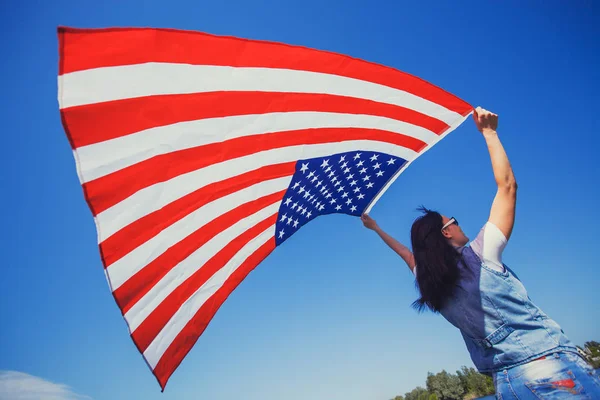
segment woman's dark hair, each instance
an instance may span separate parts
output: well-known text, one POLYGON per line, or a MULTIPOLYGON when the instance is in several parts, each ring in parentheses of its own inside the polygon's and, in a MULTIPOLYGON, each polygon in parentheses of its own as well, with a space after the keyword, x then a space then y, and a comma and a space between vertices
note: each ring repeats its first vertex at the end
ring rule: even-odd
POLYGON ((413 253, 417 270, 416 272, 417 284, 421 297, 412 304, 420 312, 429 309, 435 312, 439 312, 443 306, 446 299, 452 295, 459 276, 458 262, 460 257, 459 253, 448 241, 441 232, 443 221, 441 214, 421 206, 417 209, 424 214, 417 218, 411 227, 411 238, 413 253))

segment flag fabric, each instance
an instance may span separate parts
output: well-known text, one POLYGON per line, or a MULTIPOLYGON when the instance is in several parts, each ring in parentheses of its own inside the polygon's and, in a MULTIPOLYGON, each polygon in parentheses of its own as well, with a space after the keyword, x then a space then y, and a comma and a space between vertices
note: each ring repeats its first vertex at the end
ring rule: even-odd
POLYGON ((425 81, 394 69, 338 54, 278 43, 215 36, 198 32, 146 28, 80 29, 60 27, 59 32, 59 56, 58 98, 63 125, 73 150, 79 179, 96 224, 99 248, 109 286, 136 345, 159 382, 162 389, 227 297, 258 264, 311 220, 325 214, 338 213, 356 216, 368 211, 407 166, 463 122, 473 109, 467 102, 425 81))

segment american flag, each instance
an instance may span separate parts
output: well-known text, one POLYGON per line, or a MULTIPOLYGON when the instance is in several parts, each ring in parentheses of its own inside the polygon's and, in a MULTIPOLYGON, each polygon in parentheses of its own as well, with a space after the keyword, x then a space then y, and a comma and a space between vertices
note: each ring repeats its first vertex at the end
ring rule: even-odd
POLYGON ((102 261, 110 288, 129 328, 132 339, 156 377, 162 389, 227 297, 262 260, 311 220, 323 214, 339 213, 357 216, 369 210, 408 165, 464 121, 473 109, 468 103, 426 81, 394 69, 334 53, 276 43, 215 36, 198 32, 146 28, 100 29, 77 29, 61 27, 59 31, 59 56, 58 98, 63 125, 72 147, 85 198, 94 217, 102 261))

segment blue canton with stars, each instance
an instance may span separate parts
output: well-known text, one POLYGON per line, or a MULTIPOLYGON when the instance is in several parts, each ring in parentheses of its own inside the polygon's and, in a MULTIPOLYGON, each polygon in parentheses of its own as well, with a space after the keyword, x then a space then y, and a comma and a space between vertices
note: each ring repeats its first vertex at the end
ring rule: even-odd
POLYGON ((308 222, 320 215, 338 213, 359 216, 391 177, 405 164, 406 160, 383 153, 364 151, 355 151, 323 157, 297 161, 296 171, 286 192, 279 210, 275 236, 277 245, 281 244, 308 222))

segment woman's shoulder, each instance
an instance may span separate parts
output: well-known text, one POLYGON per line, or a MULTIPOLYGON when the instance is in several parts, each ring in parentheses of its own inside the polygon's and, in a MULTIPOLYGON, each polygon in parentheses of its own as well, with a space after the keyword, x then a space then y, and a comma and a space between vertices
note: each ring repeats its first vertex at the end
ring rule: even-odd
POLYGON ((502 254, 507 243, 507 239, 497 226, 488 220, 481 229, 475 239, 470 242, 469 246, 480 259, 484 263, 488 266, 499 271, 504 272, 504 267, 502 261, 502 254))

